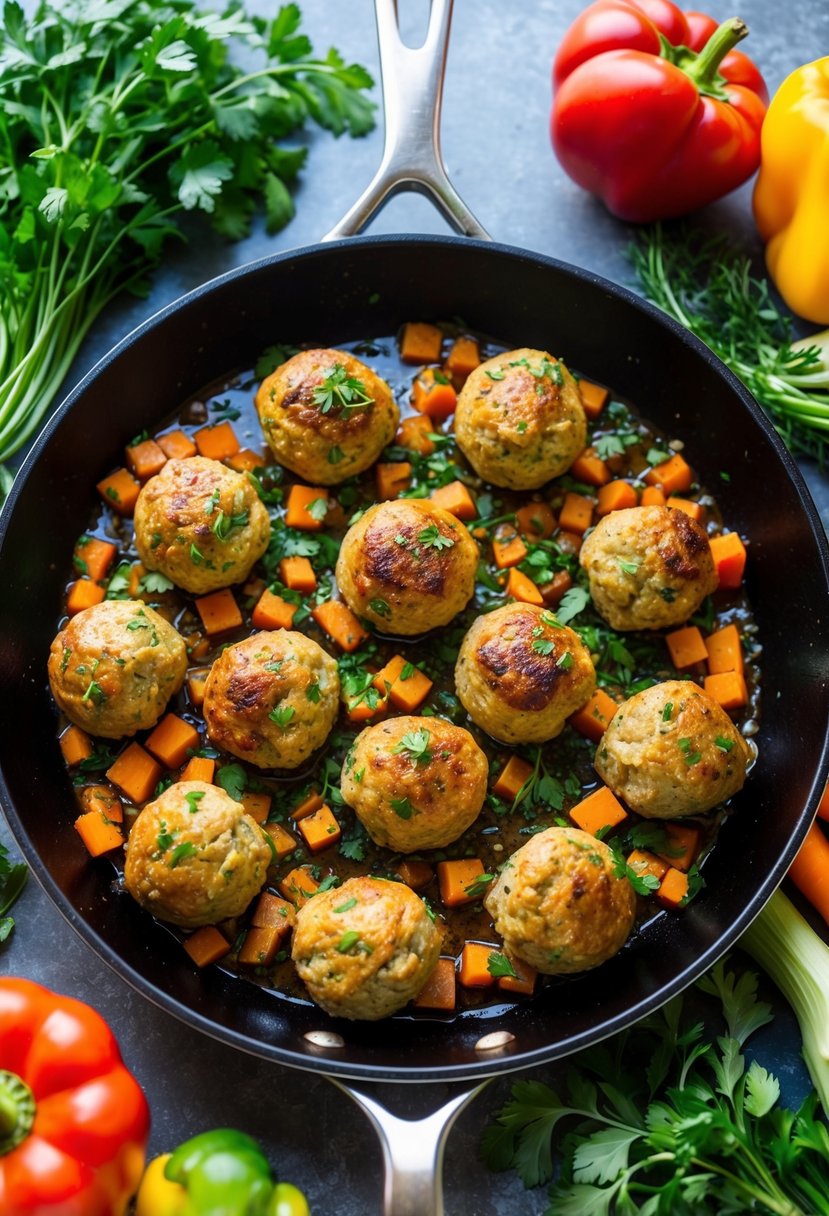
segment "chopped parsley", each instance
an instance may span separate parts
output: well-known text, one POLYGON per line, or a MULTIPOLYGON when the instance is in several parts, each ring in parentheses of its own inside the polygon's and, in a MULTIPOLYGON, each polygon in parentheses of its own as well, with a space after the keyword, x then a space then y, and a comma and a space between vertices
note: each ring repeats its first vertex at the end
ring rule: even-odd
POLYGON ((567 651, 559 657, 555 665, 565 671, 569 671, 573 665, 573 658, 571 652, 567 651))
POLYGON ((327 457, 328 463, 335 465, 341 462, 344 458, 345 454, 339 446, 335 445, 329 449, 327 457))
POLYGON ((416 764, 428 764, 432 759, 432 754, 429 748, 430 732, 424 728, 419 730, 407 732, 393 750, 397 754, 406 752, 416 764))
POLYGON ((638 572, 640 564, 639 562, 618 558, 618 564, 622 571, 630 575, 636 575, 638 572))
POLYGON ((218 540, 224 542, 234 530, 239 529, 247 525, 249 518, 249 514, 247 510, 228 516, 220 509, 211 526, 211 530, 218 540))
POLYGON ((453 547, 456 541, 452 538, 443 536, 440 532, 436 524, 432 523, 422 530, 418 535, 418 542, 426 548, 430 547, 439 551, 453 547))
POLYGON ((553 641, 538 638, 531 643, 533 651, 544 656, 548 656, 553 652, 555 645, 553 641))
POLYGON ((96 705, 102 704, 106 699, 106 695, 98 682, 93 679, 91 679, 82 697, 82 701, 86 702, 90 701, 96 705))
POLYGON ((487 969, 489 974, 497 978, 503 977, 518 978, 514 967, 511 961, 505 954, 496 951, 492 951, 489 956, 487 962, 487 969))
POLYGON ((187 802, 189 811, 191 814, 195 814, 199 809, 198 804, 205 796, 205 791, 190 791, 185 794, 185 801, 187 802))
POLYGON ((340 953, 347 953, 355 947, 367 953, 373 953, 373 947, 361 941, 361 937, 359 932, 355 930, 350 930, 343 934, 335 949, 340 953))
POLYGON ((175 846, 173 850, 167 867, 174 870, 184 859, 195 854, 198 851, 196 845, 189 841, 184 841, 175 846))
POLYGON ((296 710, 290 706, 277 706, 269 712, 268 718, 284 730, 296 714, 296 710))
POLYGON ((416 811, 407 796, 402 798, 390 800, 390 806, 397 816, 405 820, 409 820, 416 811))
POLYGON ((321 696, 321 689, 319 683, 316 682, 309 685, 305 690, 306 699, 314 703, 319 703, 321 696))
POLYGON ((714 742, 716 747, 726 753, 730 752, 734 746, 734 741, 725 738, 721 736, 716 736, 714 742))
POLYGON ((336 409, 351 410, 364 408, 374 403, 374 398, 369 395, 363 382, 356 378, 349 376, 345 367, 338 363, 328 370, 321 383, 313 390, 313 401, 324 415, 336 409))
POLYGON ((469 884, 464 889, 466 895, 471 899, 475 899, 483 895, 487 890, 489 886, 495 878, 495 875, 491 873, 484 873, 479 875, 469 884))
POLYGON ((667 702, 664 707, 662 713, 662 720, 666 722, 671 720, 674 707, 673 702, 667 702))
POLYGON ((328 503, 326 498, 321 497, 315 499, 305 506, 305 511, 317 522, 322 522, 327 514, 328 508, 328 503))
POLYGON ((382 618, 388 618, 391 614, 391 610, 389 604, 381 598, 375 598, 370 601, 369 606, 370 610, 376 615, 382 618))
POLYGON ((358 901, 355 897, 352 896, 339 906, 334 908, 333 911, 336 914, 342 914, 350 910, 357 905, 358 901))

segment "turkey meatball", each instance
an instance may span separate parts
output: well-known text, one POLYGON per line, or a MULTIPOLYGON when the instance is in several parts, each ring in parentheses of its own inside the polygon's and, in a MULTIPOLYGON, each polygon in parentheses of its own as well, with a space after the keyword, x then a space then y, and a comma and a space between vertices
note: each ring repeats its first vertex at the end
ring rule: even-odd
POLYGON ((383 632, 394 635, 414 635, 449 623, 466 605, 473 594, 479 554, 477 545, 462 522, 429 500, 400 499, 374 505, 349 529, 343 541, 336 567, 337 583, 346 602, 357 615, 373 623, 383 632))
POLYGON ((135 544, 142 562, 150 570, 159 571, 185 591, 200 595, 243 581, 266 549, 270 538, 270 518, 251 481, 218 461, 197 456, 188 459, 168 461, 160 472, 146 483, 141 490, 135 507, 135 544))
POLYGON ((256 406, 266 438, 278 462, 314 485, 333 485, 369 468, 395 436, 400 414, 388 384, 360 360, 342 350, 318 349, 298 352, 263 381, 256 395, 256 406))
POLYGON ((313 1000, 332 1016, 356 1020, 378 1020, 399 1010, 420 991, 435 966, 440 952, 441 934, 429 916, 423 901, 404 884, 368 877, 356 877, 339 887, 317 894, 298 911, 293 939, 292 959, 313 1000))
POLYGON ((357 737, 342 769, 341 792, 376 844, 404 853, 444 847, 457 839, 477 818, 486 796, 488 760, 468 731, 437 717, 402 716, 364 729, 357 737))
POLYGON ((645 817, 670 819, 703 814, 734 795, 744 784, 751 750, 724 710, 692 681, 663 682, 636 694, 619 707, 600 742, 594 763, 596 770, 613 792, 625 801, 632 810, 645 817))
POLYGON ((479 476, 495 485, 515 490, 536 489, 567 470, 586 445, 586 419, 578 387, 565 365, 544 351, 523 348, 494 356, 472 371, 459 395, 455 415, 455 432, 458 445, 479 476))
POLYGON ((239 804, 219 787, 199 781, 175 783, 142 810, 133 825, 126 845, 125 886, 136 902, 159 919, 186 928, 194 928, 241 915, 264 884, 271 859, 271 849, 261 829, 239 804))
POLYGON ((707 595, 717 588, 718 579, 707 536, 703 528, 682 510, 653 505, 613 511, 600 520, 581 548, 580 561, 588 576, 591 596, 596 609, 612 628, 620 631, 654 629, 680 624, 695 612, 707 595))
POLYGON ((603 842, 578 829, 552 827, 536 835, 510 857, 484 902, 508 951, 545 974, 567 974, 593 969, 616 954, 626 942, 634 923, 636 902, 634 891, 626 877, 615 875, 613 854, 603 842))
POLYGON ((546 741, 560 734, 568 717, 588 701, 596 686, 595 672, 588 650, 574 631, 559 624, 549 610, 516 601, 476 619, 463 639, 455 667, 456 692, 473 721, 495 739, 510 744, 546 741))
POLYGON ((296 769, 324 743, 336 719, 339 705, 339 679, 336 661, 311 639, 298 632, 279 630, 271 632, 260 632, 224 649, 213 664, 205 683, 203 711, 209 737, 216 746, 263 769, 296 769))
POLYGON ((187 663, 186 644, 174 627, 142 601, 104 601, 74 615, 53 639, 48 662, 48 676, 54 700, 69 720, 95 736, 118 739, 153 727, 183 682, 187 663))

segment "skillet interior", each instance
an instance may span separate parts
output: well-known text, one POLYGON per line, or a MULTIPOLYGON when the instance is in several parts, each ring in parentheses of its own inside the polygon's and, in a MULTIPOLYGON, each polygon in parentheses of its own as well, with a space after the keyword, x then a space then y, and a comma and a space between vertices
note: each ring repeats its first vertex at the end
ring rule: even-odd
POLYGON ((19 842, 53 900, 95 950, 145 995, 191 1024, 247 1051, 294 1065, 343 1075, 399 1080, 448 1079, 506 1070, 564 1054, 615 1031, 677 992, 716 958, 751 920, 784 873, 816 805, 825 769, 829 632, 826 627, 828 553, 823 532, 797 468, 750 397, 701 344, 641 301, 603 280, 542 257, 458 238, 360 239, 273 257, 204 286, 135 331, 76 388, 38 441, 15 487, 0 524, 0 670, 7 714, 0 742, 4 808, 19 842), (748 584, 764 644, 765 695, 758 765, 704 870, 708 888, 683 915, 660 918, 635 945, 599 969, 496 1017, 492 1010, 467 1014, 450 1024, 399 1017, 379 1024, 336 1026, 314 1009, 268 998, 255 987, 227 979, 216 969, 195 973, 176 942, 113 888, 108 862, 91 863, 72 827, 67 780, 57 746, 44 669, 68 553, 87 520, 94 485, 130 437, 178 407, 183 399, 236 368, 249 365, 273 341, 330 344, 394 330, 405 320, 455 317, 508 343, 546 348, 632 399, 645 417, 687 441, 692 461, 715 492, 728 524, 751 538, 748 584), (497 1058, 475 1055, 474 1043, 495 1028, 512 1031, 515 1043, 497 1058), (344 1034, 346 1048, 321 1052, 304 1041, 304 1031, 330 1027, 344 1034))

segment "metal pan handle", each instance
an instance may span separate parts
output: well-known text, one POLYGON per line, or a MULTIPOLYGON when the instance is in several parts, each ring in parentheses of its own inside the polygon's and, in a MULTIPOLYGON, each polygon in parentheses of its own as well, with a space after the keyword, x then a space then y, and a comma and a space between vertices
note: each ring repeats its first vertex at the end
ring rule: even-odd
POLYGON ((377 173, 365 191, 342 219, 322 239, 328 241, 360 233, 390 199, 402 191, 415 191, 428 197, 458 233, 487 240, 492 239, 463 201, 449 180, 440 151, 440 114, 453 0, 432 0, 427 35, 421 47, 411 48, 401 41, 396 0, 375 0, 385 121, 385 140, 383 157, 377 173))
POLYGON ((385 1166, 383 1216, 444 1216, 442 1170, 445 1142, 458 1115, 487 1084, 487 1079, 471 1088, 465 1087, 437 1110, 422 1119, 404 1119, 395 1115, 377 1100, 358 1087, 331 1078, 333 1082, 357 1104, 369 1118, 381 1142, 385 1166))

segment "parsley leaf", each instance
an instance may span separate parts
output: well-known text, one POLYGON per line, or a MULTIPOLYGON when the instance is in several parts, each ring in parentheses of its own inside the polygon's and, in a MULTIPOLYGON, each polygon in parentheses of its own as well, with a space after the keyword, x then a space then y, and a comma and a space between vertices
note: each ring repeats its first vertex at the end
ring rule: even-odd
POLYGON ((345 367, 338 363, 327 371, 321 383, 313 391, 313 401, 324 415, 334 410, 348 411, 366 408, 374 403, 374 398, 369 395, 363 382, 355 377, 349 376, 345 367))
POLYGON ((406 752, 415 763, 424 765, 429 763, 432 759, 432 754, 429 749, 430 733, 427 729, 422 728, 415 731, 407 732, 393 750, 397 754, 406 752))
POLYGON ((487 960, 487 969, 489 974, 497 978, 503 977, 518 978, 513 964, 505 954, 495 951, 491 951, 487 960))

